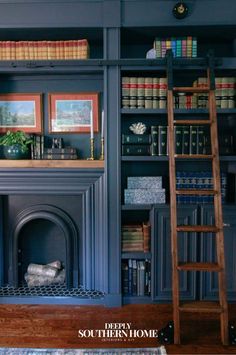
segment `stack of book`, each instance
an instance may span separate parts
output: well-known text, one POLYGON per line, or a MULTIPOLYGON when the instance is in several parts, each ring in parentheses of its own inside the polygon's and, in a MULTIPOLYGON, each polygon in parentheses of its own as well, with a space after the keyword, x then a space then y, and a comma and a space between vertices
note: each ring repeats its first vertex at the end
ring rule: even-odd
POLYGON ((127 155, 141 155, 143 156, 150 155, 150 151, 151 137, 149 134, 122 134, 122 155, 126 156, 127 155))
MULTIPOLYGON (((213 189, 213 181, 211 172, 176 172, 176 189, 192 189, 196 190, 197 189, 202 190, 213 189)), ((214 196, 204 195, 177 195, 177 204, 204 204, 213 203, 214 196)), ((221 173, 221 185, 222 203, 226 203, 227 187, 227 176, 225 173, 221 173)))
POLYGON ((49 160, 73 160, 78 159, 77 152, 76 148, 70 147, 66 147, 64 148, 44 148, 44 152, 42 156, 42 159, 49 160))
POLYGON ((157 109, 165 109, 167 101, 167 78, 145 77, 122 77, 122 107, 125 108, 136 109, 134 108, 157 109))
POLYGON ((122 261, 122 289, 123 295, 136 296, 150 296, 151 292, 151 264, 150 260, 145 260, 129 259, 122 261))
POLYGON ((75 59, 89 59, 89 47, 88 42, 85 38, 81 40, 49 41, 46 40, 42 41, 0 41, 0 60, 42 60, 75 59))
POLYGON ((162 176, 138 176, 134 177, 127 177, 127 189, 124 190, 124 204, 160 204, 165 203, 166 199, 166 194, 165 189, 162 188, 162 176))
POLYGON ((122 228, 122 252, 149 252, 150 250, 150 241, 151 227, 149 222, 144 222, 141 224, 131 224, 123 225, 122 228))
POLYGON ((192 58, 197 57, 197 37, 188 36, 186 37, 178 37, 162 38, 158 37, 154 40, 154 44, 153 46, 155 50, 156 54, 156 58, 161 58, 165 57, 167 49, 171 49, 174 57, 183 57, 192 58))
POLYGON ((43 135, 33 134, 32 133, 31 138, 33 142, 31 145, 31 159, 37 159, 35 160, 42 159, 44 152, 44 137, 43 135))

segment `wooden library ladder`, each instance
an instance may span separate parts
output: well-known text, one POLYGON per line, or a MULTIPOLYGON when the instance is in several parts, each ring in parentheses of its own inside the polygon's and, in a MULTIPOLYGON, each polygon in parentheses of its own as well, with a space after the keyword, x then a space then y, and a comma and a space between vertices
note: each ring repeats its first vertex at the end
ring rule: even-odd
POLYGON ((224 243, 221 192, 220 166, 219 157, 216 104, 215 93, 214 58, 212 55, 209 55, 206 62, 207 66, 207 88, 191 87, 173 87, 173 66, 174 62, 172 52, 168 50, 167 57, 167 80, 168 84, 167 99, 168 127, 168 143, 169 165, 170 195, 170 219, 171 241, 172 267, 173 317, 174 327, 174 344, 180 344, 180 312, 211 313, 219 314, 221 325, 221 340, 224 345, 228 345, 228 307, 226 295, 226 285, 225 268, 224 243), (219 298, 219 302, 206 302, 200 301, 183 304, 180 302, 179 289, 179 271, 194 271, 217 272, 218 276, 219 298), (213 195, 214 207, 215 225, 178 225, 176 196, 179 195, 213 195), (191 262, 183 263, 178 260, 178 238, 179 232, 187 232, 188 236, 192 232, 205 235, 204 233, 214 233, 216 239, 217 263, 203 262, 191 262), (197 189, 176 189, 176 159, 210 159, 212 163, 213 189, 206 190, 202 191, 197 189), (175 125, 195 125, 203 124, 209 126, 211 141, 211 154, 207 155, 203 154, 199 155, 179 155, 175 154, 175 125), (174 94, 179 92, 184 93, 200 93, 204 92, 208 94, 209 112, 209 118, 205 120, 190 119, 182 120, 175 120, 174 115, 174 94))

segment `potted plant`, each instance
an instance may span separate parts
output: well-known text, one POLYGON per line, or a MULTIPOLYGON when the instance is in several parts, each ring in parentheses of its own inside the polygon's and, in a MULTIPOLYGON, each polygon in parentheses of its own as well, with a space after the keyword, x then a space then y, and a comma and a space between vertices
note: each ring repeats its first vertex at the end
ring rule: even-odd
POLYGON ((11 132, 12 131, 8 131, 5 135, 0 138, 0 145, 4 146, 3 151, 4 155, 6 159, 25 159, 29 157, 30 148, 30 144, 34 142, 33 141, 28 135, 21 131, 11 132))

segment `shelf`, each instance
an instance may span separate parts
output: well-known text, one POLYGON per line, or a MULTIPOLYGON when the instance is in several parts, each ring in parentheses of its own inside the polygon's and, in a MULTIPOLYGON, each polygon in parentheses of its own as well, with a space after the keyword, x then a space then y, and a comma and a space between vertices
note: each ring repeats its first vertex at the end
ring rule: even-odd
POLYGON ((90 59, 82 60, 32 60, 10 61, 0 61, 0 72, 3 73, 35 74, 40 73, 40 74, 45 73, 60 73, 64 74, 86 72, 90 72, 94 73, 103 71, 103 61, 100 59, 90 59))
POLYGON ((152 161, 157 162, 164 161, 168 161, 168 156, 122 156, 121 159, 123 161, 152 161))
MULTIPOLYGON (((157 162, 161 162, 168 161, 168 156, 122 156, 121 159, 123 161, 129 161, 127 162, 136 161, 157 162)), ((181 160, 194 160, 192 159, 201 160, 208 160, 212 158, 212 156, 208 155, 195 155, 197 156, 191 155, 178 155, 177 157, 176 155, 176 160, 180 161, 181 160)), ((227 156, 220 156, 220 161, 225 162, 236 162, 236 155, 230 156, 231 155, 227 156)))
MULTIPOLYGON (((126 71, 133 71, 140 70, 145 71, 155 70, 166 69, 166 58, 149 59, 145 59, 147 58, 141 59, 135 58, 133 59, 122 59, 116 62, 121 65, 121 70, 126 71)), ((199 57, 195 58, 173 58, 173 65, 175 70, 190 70, 194 69, 205 70, 206 68, 206 57, 199 57)), ((215 57, 215 69, 225 70, 226 69, 236 69, 236 57, 215 57)))
MULTIPOLYGON (((121 110, 121 114, 125 114, 130 115, 135 114, 135 115, 139 114, 143 115, 144 114, 160 115, 167 114, 167 110, 165 109, 144 109, 146 108, 138 109, 139 108, 133 109, 124 108, 122 109, 121 110)), ((207 109, 174 109, 174 113, 176 114, 187 115, 194 115, 198 114, 200 115, 205 114, 209 114, 209 110, 207 109)), ((223 115, 236 114, 236 108, 232 109, 217 109, 217 113, 220 115, 223 115)))
POLYGON ((4 159, 6 160, 0 160, 0 168, 82 168, 80 169, 86 168, 84 169, 91 168, 104 168, 104 161, 96 160, 92 161, 84 160, 10 160, 4 159))
POLYGON ((132 204, 128 204, 126 205, 122 205, 121 208, 123 211, 126 211, 131 210, 129 211, 136 210, 151 210, 152 206, 151 204, 135 204, 137 205, 132 204))
POLYGON ((122 259, 151 259, 151 253, 149 252, 122 252, 122 259))

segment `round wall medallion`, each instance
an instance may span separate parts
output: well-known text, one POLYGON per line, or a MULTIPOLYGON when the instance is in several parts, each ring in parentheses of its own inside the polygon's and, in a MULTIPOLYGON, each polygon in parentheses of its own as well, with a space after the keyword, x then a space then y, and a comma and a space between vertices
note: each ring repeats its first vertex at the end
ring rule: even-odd
POLYGON ((182 19, 187 16, 188 12, 188 7, 185 3, 181 2, 179 2, 174 6, 173 11, 173 15, 178 19, 182 19))

